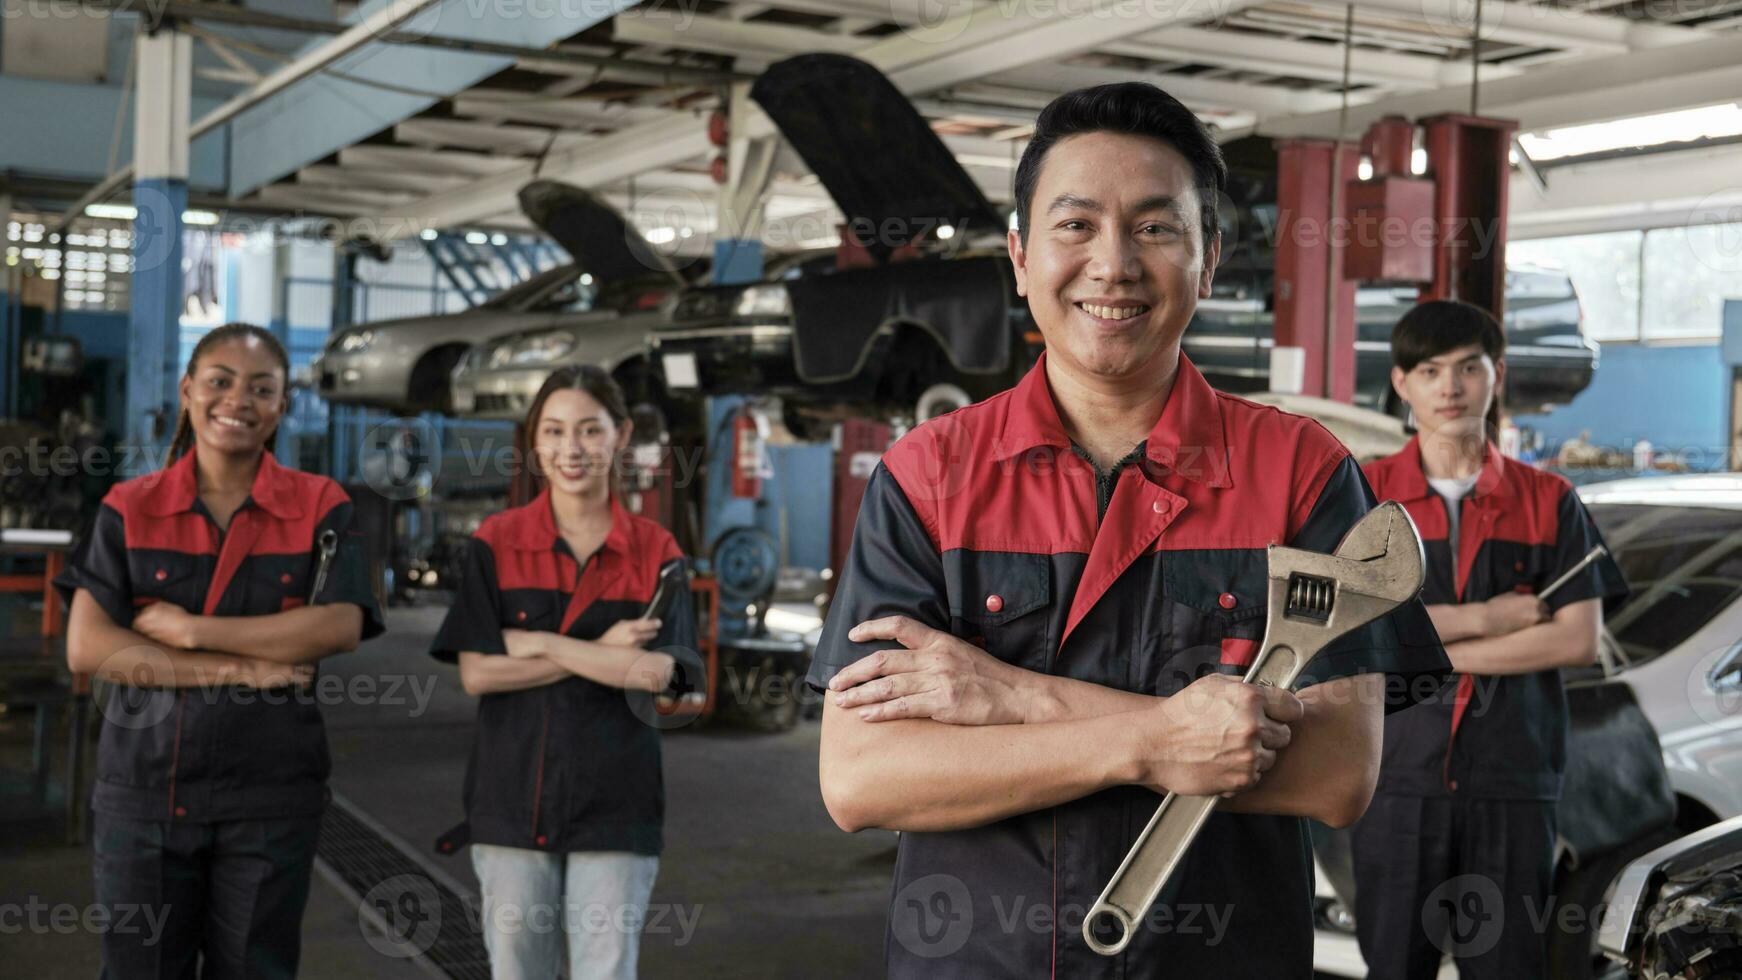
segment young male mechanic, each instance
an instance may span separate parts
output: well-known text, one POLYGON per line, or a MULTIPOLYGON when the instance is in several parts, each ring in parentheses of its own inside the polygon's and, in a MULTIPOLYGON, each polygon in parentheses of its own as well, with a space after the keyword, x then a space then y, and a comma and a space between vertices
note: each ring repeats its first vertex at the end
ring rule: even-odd
POLYGON ((1045 338, 1048 352, 1013 390, 919 427, 887 452, 867 487, 849 557, 808 681, 826 693, 820 754, 821 793, 840 827, 902 830, 886 945, 890 977, 1303 977, 1311 975, 1311 861, 1303 816, 1345 826, 1364 812, 1377 777, 1386 673, 1430 694, 1448 666, 1423 606, 1413 601, 1319 656, 1296 694, 1237 683, 1264 632, 1268 544, 1331 551, 1374 502, 1355 461, 1316 423, 1215 392, 1180 351, 1181 334, 1210 286, 1220 247, 1215 199, 1227 175, 1216 143, 1185 106, 1155 87, 1131 82, 1066 93, 1043 110, 1015 178, 1020 230, 1008 238, 1018 284, 1045 338), (1081 921, 1166 791, 1228 795, 1123 955, 1103 959, 1083 943, 1081 921))
POLYGON ((1357 935, 1372 977, 1381 980, 1434 977, 1446 952, 1454 956, 1463 979, 1548 977, 1544 923, 1554 921, 1548 904, 1556 847, 1556 808, 1566 756, 1568 711, 1559 668, 1593 663, 1602 626, 1602 600, 1627 592, 1621 572, 1610 558, 1599 559, 1547 598, 1536 595, 1583 559, 1602 537, 1566 479, 1503 457, 1493 440, 1498 430, 1498 395, 1505 373, 1503 329, 1488 311, 1457 301, 1418 304, 1398 322, 1392 334, 1393 388, 1412 410, 1419 433, 1401 452, 1369 465, 1367 473, 1380 497, 1404 503, 1424 539, 1429 564, 1423 597, 1459 679, 1447 696, 1387 719, 1378 794, 1353 832, 1357 935))

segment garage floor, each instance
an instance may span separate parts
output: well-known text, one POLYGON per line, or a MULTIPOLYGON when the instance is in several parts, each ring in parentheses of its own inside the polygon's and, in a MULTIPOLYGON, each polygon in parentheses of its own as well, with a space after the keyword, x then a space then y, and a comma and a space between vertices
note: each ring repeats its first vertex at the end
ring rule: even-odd
MULTIPOLYGON (((883 925, 896 838, 885 832, 845 835, 832 824, 821 803, 816 772, 818 725, 806 721, 790 733, 765 737, 721 729, 679 730, 666 735, 667 844, 652 902, 667 909, 667 929, 643 940, 643 977, 782 978, 872 977, 881 974, 883 925), (692 925, 686 940, 680 921, 692 925)), ((346 680, 346 703, 324 705, 334 762, 333 791, 467 889, 477 888, 467 857, 438 857, 429 848, 436 836, 459 821, 461 786, 475 702, 460 689, 456 670, 434 662, 423 653, 443 609, 392 610, 387 634, 324 669, 346 680)), ((58 822, 9 824, 0 844, 0 861, 7 869, 0 901, 86 904, 91 892, 88 850, 62 844, 58 822)), ((374 950, 352 904, 327 880, 317 876, 304 926, 304 976, 319 979, 369 976, 387 979, 430 976, 409 960, 387 958, 374 950)), ((50 978, 95 976, 99 963, 97 939, 90 934, 8 934, 5 974, 50 978)))

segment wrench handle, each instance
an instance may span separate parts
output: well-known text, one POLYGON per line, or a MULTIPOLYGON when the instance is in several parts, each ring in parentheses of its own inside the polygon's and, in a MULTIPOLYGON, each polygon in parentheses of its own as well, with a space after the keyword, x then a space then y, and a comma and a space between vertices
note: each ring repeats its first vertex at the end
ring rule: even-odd
MULTIPOLYGON (((1146 915, 1221 798, 1216 796, 1184 796, 1168 792, 1084 921, 1083 934, 1088 945, 1103 957, 1120 953, 1132 939, 1138 919, 1146 915), (1104 942, 1096 936, 1097 923, 1115 927, 1120 933, 1114 941, 1104 942)), ((1293 684, 1308 659, 1289 646, 1280 643, 1260 653, 1244 680, 1249 683, 1288 688, 1293 684)))

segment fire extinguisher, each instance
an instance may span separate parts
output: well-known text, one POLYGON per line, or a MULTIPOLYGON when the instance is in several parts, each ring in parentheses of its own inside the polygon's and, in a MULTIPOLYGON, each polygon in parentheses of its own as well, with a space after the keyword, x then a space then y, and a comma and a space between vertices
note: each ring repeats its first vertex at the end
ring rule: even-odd
POLYGON ((731 492, 735 498, 756 499, 761 495, 766 434, 766 424, 754 409, 747 405, 740 408, 733 422, 732 437, 733 454, 731 492))

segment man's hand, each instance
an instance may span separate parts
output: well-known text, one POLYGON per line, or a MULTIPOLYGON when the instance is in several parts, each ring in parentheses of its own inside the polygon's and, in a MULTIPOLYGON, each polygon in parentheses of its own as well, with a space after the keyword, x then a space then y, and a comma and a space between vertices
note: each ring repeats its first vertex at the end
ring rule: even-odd
POLYGON ((510 657, 523 658, 539 657, 544 655, 546 651, 545 639, 551 635, 545 632, 516 629, 504 629, 502 633, 507 653, 510 657))
POLYGON ((1170 791, 1190 796, 1229 795, 1254 787, 1263 773, 1275 765, 1277 752, 1289 744, 1293 735, 1289 725, 1301 720, 1305 712, 1299 699, 1291 692, 1275 687, 1246 684, 1222 674, 1206 675, 1144 715, 1144 722, 1137 726, 1138 752, 1143 771, 1142 783, 1160 792, 1170 791))
POLYGON ((646 644, 652 642, 657 636, 662 625, 662 619, 629 619, 615 622, 596 642, 603 644, 644 649, 646 644))
POLYGON ((1023 724, 1029 693, 1024 682, 1028 673, 999 660, 982 650, 946 632, 932 629, 902 615, 859 623, 847 634, 851 641, 894 640, 907 649, 891 649, 872 654, 843 669, 828 685, 839 706, 857 710, 862 721, 881 721, 908 718, 928 718, 943 723, 961 725, 1023 724))
POLYGON ((173 602, 159 600, 148 604, 135 614, 130 628, 135 632, 166 646, 189 650, 202 648, 196 634, 199 617, 189 613, 173 602))
POLYGON ((1482 604, 1484 635, 1491 637, 1501 637, 1537 625, 1548 620, 1550 616, 1544 603, 1533 594, 1510 593, 1488 600, 1482 604))

